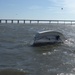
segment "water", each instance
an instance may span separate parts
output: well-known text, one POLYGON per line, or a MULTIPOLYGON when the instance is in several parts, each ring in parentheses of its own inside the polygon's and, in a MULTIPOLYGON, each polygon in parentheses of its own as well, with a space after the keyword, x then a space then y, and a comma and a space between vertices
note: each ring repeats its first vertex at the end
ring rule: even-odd
POLYGON ((69 25, 57 24, 59 25, 55 24, 0 24, 0 75, 74 75, 75 73, 75 25, 69 25), (38 31, 42 31, 44 30, 55 30, 60 32, 64 34, 64 36, 68 39, 63 43, 65 44, 57 45, 50 45, 38 47, 32 47, 31 44, 33 41, 33 39, 35 35, 38 31))

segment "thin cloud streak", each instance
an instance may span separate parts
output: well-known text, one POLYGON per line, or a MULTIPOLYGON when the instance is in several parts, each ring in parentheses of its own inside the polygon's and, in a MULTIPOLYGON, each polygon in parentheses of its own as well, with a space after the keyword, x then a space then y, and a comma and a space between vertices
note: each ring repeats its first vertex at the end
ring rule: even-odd
POLYGON ((33 10, 40 9, 43 7, 36 5, 32 5, 34 6, 29 7, 29 9, 33 10))

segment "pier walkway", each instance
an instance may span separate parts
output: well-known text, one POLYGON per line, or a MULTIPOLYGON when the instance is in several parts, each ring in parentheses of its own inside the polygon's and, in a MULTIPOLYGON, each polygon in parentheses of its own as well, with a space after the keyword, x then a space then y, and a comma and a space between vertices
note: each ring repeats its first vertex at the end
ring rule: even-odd
POLYGON ((0 19, 0 23, 13 23, 11 24, 15 23, 19 23, 17 24, 24 23, 22 24, 29 23, 31 24, 32 23, 51 23, 64 24, 72 24, 70 25, 75 24, 75 20, 31 20, 27 19, 29 20, 19 19, 0 19))

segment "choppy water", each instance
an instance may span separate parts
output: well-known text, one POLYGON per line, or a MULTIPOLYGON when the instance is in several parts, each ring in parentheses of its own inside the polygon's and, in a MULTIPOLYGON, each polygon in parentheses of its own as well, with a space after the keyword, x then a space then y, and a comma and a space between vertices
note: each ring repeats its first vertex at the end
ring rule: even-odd
POLYGON ((75 75, 75 25, 66 25, 60 24, 62 25, 52 24, 53 25, 49 24, 0 24, 0 75, 75 75), (44 30, 55 30, 60 32, 64 34, 64 35, 67 39, 64 44, 58 45, 52 45, 37 47, 33 47, 31 46, 31 42, 33 42, 34 35, 39 31, 43 31, 44 30))

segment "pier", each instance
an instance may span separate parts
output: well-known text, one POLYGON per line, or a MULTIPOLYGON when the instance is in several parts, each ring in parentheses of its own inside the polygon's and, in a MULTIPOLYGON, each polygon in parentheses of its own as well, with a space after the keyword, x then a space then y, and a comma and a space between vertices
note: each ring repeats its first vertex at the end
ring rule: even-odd
POLYGON ((0 23, 10 23, 14 24, 15 23, 20 24, 21 23, 25 24, 30 23, 28 24, 37 23, 49 23, 52 24, 50 23, 61 24, 72 24, 70 25, 75 24, 75 20, 31 20, 27 19, 29 20, 19 19, 0 19, 0 23))

